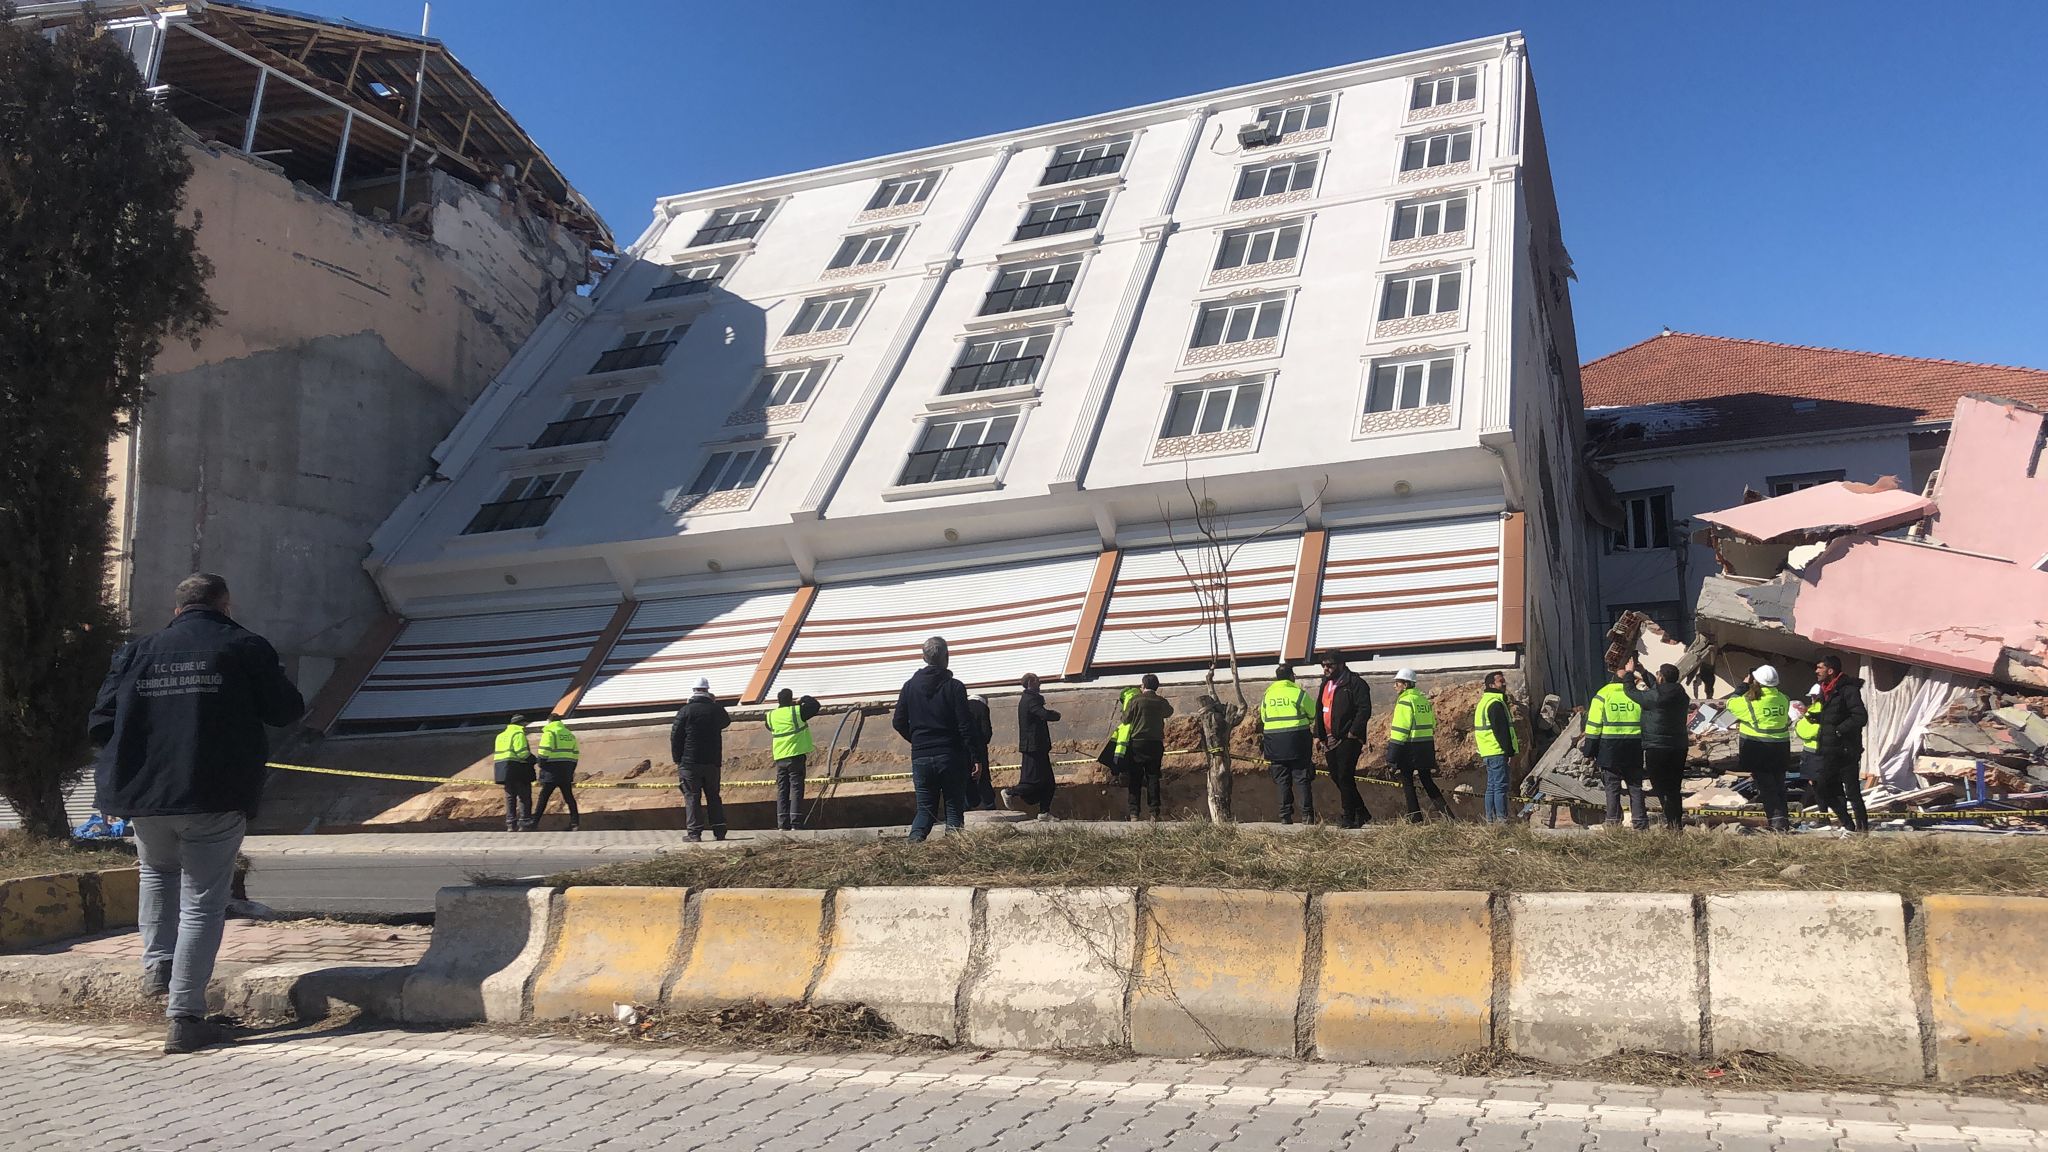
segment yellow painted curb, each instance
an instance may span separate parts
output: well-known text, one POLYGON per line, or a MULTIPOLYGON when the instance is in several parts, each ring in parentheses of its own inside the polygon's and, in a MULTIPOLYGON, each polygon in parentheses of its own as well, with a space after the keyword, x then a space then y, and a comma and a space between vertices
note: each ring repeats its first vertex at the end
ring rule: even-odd
POLYGON ((1130 1003, 1131 1044, 1135 1051, 1156 1055, 1191 1056, 1227 1049, 1290 1057, 1296 1053, 1296 1017, 1306 941, 1306 899, 1301 893, 1162 887, 1144 893, 1143 948, 1138 982, 1130 1003))
POLYGON ((2048 1049, 2048 948, 2048 899, 2011 897, 1939 895, 1925 897, 1922 903, 1938 1077, 1951 1081, 2030 1070, 2041 1064, 2048 1049))
POLYGON ((698 896, 698 925, 688 958, 664 1001, 672 1007, 693 1008, 740 1002, 790 1003, 802 1000, 818 963, 825 892, 819 889, 709 889, 698 896))
POLYGON ((13 950, 30 948, 81 934, 85 927, 83 903, 77 873, 13 879, 0 883, 0 949, 13 950))
POLYGON ((1326 1059, 1383 1063, 1444 1059, 1487 1046, 1493 977, 1491 912, 1484 892, 1345 892, 1326 895, 1322 901, 1323 953, 1315 1010, 1314 1041, 1318 1055, 1326 1059))
POLYGON ((681 939, 688 890, 656 887, 576 887, 560 893, 560 930, 534 982, 533 1017, 542 1019, 610 1012, 615 1003, 650 1005, 657 1001, 681 939))

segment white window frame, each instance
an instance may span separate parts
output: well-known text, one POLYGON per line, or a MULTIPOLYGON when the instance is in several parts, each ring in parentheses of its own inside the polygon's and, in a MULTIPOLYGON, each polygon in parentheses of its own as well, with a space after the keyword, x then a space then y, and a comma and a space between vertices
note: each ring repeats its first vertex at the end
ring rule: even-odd
POLYGON ((1438 72, 1415 77, 1411 85, 1408 112, 1421 113, 1441 106, 1479 98, 1479 69, 1475 64, 1449 72, 1438 72), (1426 87, 1431 97, 1425 102, 1418 103, 1417 99, 1426 87), (1467 86, 1469 80, 1469 93, 1460 92, 1467 86), (1449 95, 1445 94, 1445 85, 1449 85, 1449 95))
POLYGON ((864 210, 868 212, 884 211, 927 203, 937 186, 939 175, 936 171, 888 177, 879 181, 864 210), (906 198, 903 193, 914 185, 916 190, 906 198))
POLYGON ((1846 471, 1842 469, 1832 469, 1769 476, 1766 481, 1766 495, 1773 498, 1828 483, 1846 480, 1846 471))
POLYGON ((803 419, 812 403, 823 389, 836 359, 825 358, 793 360, 765 366, 757 372, 743 399, 725 421, 726 426, 793 423, 803 419), (804 396, 777 403, 773 401, 774 390, 785 385, 781 378, 800 371, 806 379, 804 396))
POLYGON ((1136 134, 1125 133, 1098 140, 1072 141, 1052 148, 1036 186, 1042 188, 1056 188, 1085 181, 1122 176, 1125 172, 1136 142, 1136 134), (1088 163, 1104 158, 1117 146, 1122 146, 1121 160, 1114 172, 1099 172, 1077 177, 1072 176, 1056 181, 1046 179, 1054 168, 1088 163), (1062 154, 1073 153, 1072 159, 1062 160, 1062 154))
POLYGON ((824 293, 804 297, 796 313, 783 333, 783 340, 829 332, 848 333, 857 328, 872 302, 873 292, 863 291, 824 293), (819 305, 816 320, 808 326, 798 328, 813 305, 819 305), (829 316, 838 321, 828 326, 818 323, 829 316), (847 306, 834 315, 831 309, 840 303, 847 306))
MULTIPOLYGON (((1114 199, 1110 190, 1075 191, 1064 196, 1034 200, 1026 203, 1022 214, 1011 228, 1009 236, 1003 243, 1007 246, 1053 245, 1089 241, 1100 235, 1114 199), (1050 214, 1045 222, 1063 218, 1057 215, 1061 208, 1077 204, 1083 207, 1100 200, 1095 222, 1090 227, 1028 237, 1019 237, 1017 233, 1030 225, 1033 214, 1046 209, 1050 214)), ((1083 210, 1065 218, 1085 215, 1083 210)))
POLYGON ((707 444, 688 481, 678 487, 668 503, 668 511, 674 515, 700 515, 748 511, 771 479, 789 441, 789 437, 770 437, 707 444), (741 475, 756 463, 760 464, 752 483, 746 486, 719 486, 725 481, 738 478, 732 471, 737 466, 741 475), (722 454, 726 459, 710 487, 702 491, 694 491, 696 485, 722 454), (747 457, 746 464, 740 464, 742 456, 747 457), (765 453, 765 460, 760 458, 756 453, 765 453))
MULTIPOLYGON (((1284 157, 1260 158, 1238 167, 1233 177, 1230 193, 1230 207, 1235 210, 1253 206, 1313 199, 1317 197, 1327 164, 1328 152, 1315 152, 1284 157), (1288 188, 1278 192, 1263 191, 1251 196, 1240 197, 1238 193, 1247 175, 1255 171, 1267 174, 1279 167, 1289 167, 1288 188), (1297 187, 1295 171, 1306 164, 1314 164, 1314 171, 1305 186, 1297 187)), ((1269 175, 1261 178, 1262 188, 1270 181, 1269 175)))
POLYGON ((1417 411, 1427 408, 1454 406, 1458 400, 1460 359, 1455 351, 1447 351, 1374 358, 1368 364, 1360 405, 1361 414, 1390 413, 1417 411), (1391 407, 1377 409, 1372 406, 1378 379, 1383 370, 1393 370, 1396 374, 1395 401, 1391 407), (1431 377, 1438 365, 1443 365, 1447 374, 1444 397, 1440 402, 1430 402, 1431 377), (1399 401, 1405 386, 1405 377, 1410 369, 1419 370, 1419 380, 1416 404, 1405 404, 1399 401))
POLYGON ((1393 273, 1383 278, 1378 307, 1374 313, 1376 324, 1383 324, 1435 315, 1464 315, 1470 303, 1470 285, 1466 267, 1462 264, 1443 267, 1393 273), (1449 309, 1438 306, 1443 297, 1443 281, 1454 277, 1457 282, 1457 306, 1449 309), (1429 282, 1429 309, 1419 312, 1414 310, 1417 296, 1413 286, 1424 281, 1429 282), (1394 315, 1387 315, 1387 307, 1398 287, 1403 302, 1401 311, 1394 315))
POLYGON ((1320 131, 1327 133, 1333 126, 1335 115, 1336 93, 1329 93, 1309 98, 1293 100, 1258 107, 1253 120, 1266 123, 1276 138, 1270 146, 1278 146, 1300 138, 1305 134, 1320 131), (1286 129, 1286 122, 1294 112, 1302 112, 1301 121, 1293 130, 1286 129), (1319 108, 1321 112, 1322 124, 1310 124, 1319 108))
POLYGON ((907 225, 852 234, 844 237, 828 263, 826 271, 830 273, 847 274, 857 270, 864 271, 892 265, 903 249, 911 231, 907 225))
POLYGON ((781 198, 748 204, 728 205, 713 209, 686 241, 681 251, 715 250, 728 245, 752 245, 770 222, 781 202, 781 198), (761 225, 748 236, 698 242, 697 237, 704 232, 757 220, 761 225), (716 224, 722 214, 731 213, 731 218, 716 224))
POLYGON ((1407 134, 1400 138, 1400 149, 1397 159, 1397 172, 1404 177, 1413 178, 1416 173, 1437 172, 1475 164, 1478 159, 1479 133, 1475 124, 1462 124, 1428 131, 1407 134), (1408 167, 1409 150, 1417 143, 1423 144, 1424 163, 1417 167, 1408 167), (1444 140, 1444 160, 1430 163, 1429 157, 1434 141, 1444 140), (1466 155, 1463 160, 1456 158, 1458 136, 1466 136, 1466 155))
POLYGON ((1241 428, 1250 431, 1254 450, 1271 401, 1273 373, 1256 373, 1219 380, 1185 381, 1168 385, 1155 427, 1155 443, 1230 432, 1241 428), (1177 406, 1184 397, 1201 395, 1194 422, 1186 432, 1172 433, 1169 427, 1177 406), (1260 391, 1252 404, 1251 423, 1241 425, 1232 423, 1244 390, 1256 386, 1260 391), (1202 420, 1218 396, 1228 392, 1221 424, 1216 428, 1203 430, 1202 420))
POLYGON ((881 493, 881 499, 888 501, 956 493, 994 490, 1001 487, 1027 425, 1031 404, 1022 404, 966 414, 944 411, 933 412, 918 421, 908 447, 902 454, 892 484, 881 493), (975 445, 948 444, 948 448, 977 446, 983 443, 994 422, 1006 418, 1013 420, 1004 450, 987 475, 904 483, 902 477, 912 455, 927 450, 920 447, 935 425, 957 426, 981 422, 986 425, 975 445))
POLYGON ((1003 402, 1038 395, 1042 387, 1066 324, 1049 322, 1012 331, 983 331, 966 333, 958 341, 958 349, 940 381, 937 393, 930 402, 932 407, 941 408, 970 403, 1003 402), (978 346, 988 346, 999 351, 1004 344, 1017 343, 1019 354, 1028 354, 1031 343, 1038 340, 1045 342, 1038 367, 1029 382, 967 391, 947 391, 954 374, 964 368, 1018 357, 994 356, 987 360, 971 362, 966 358, 978 346))
MULTIPOLYGON (((1183 365, 1241 359, 1264 359, 1280 356, 1284 350, 1294 296, 1293 290, 1285 288, 1196 301, 1193 319, 1183 341, 1183 365), (1245 338, 1198 345, 1196 341, 1201 336, 1204 318, 1217 310, 1234 313, 1244 310, 1253 310, 1252 328, 1245 338), (1257 336, 1259 310, 1276 301, 1279 305, 1279 317, 1276 330, 1269 336, 1257 336), (1269 340, 1273 342, 1270 351, 1255 350, 1269 340)), ((1225 319, 1222 332, 1227 337, 1233 321, 1225 319)))
POLYGON ((1652 553, 1672 550, 1673 542, 1678 536, 1678 527, 1671 501, 1672 489, 1664 488, 1616 494, 1623 510, 1624 528, 1606 533, 1607 553, 1614 554, 1652 553), (1660 499, 1664 502, 1664 515, 1662 519, 1666 540, 1662 545, 1655 542, 1655 501, 1660 499), (1646 507, 1643 522, 1639 525, 1633 510, 1638 503, 1646 507), (1639 527, 1643 529, 1641 543, 1635 530, 1639 527))
POLYGON ((457 536, 463 537, 486 537, 515 532, 537 534, 552 518, 569 492, 573 491, 585 469, 581 464, 566 466, 559 465, 533 467, 504 472, 489 491, 491 495, 479 503, 457 536), (468 529, 484 507, 495 504, 544 498, 555 495, 563 497, 549 511, 548 517, 535 524, 505 527, 473 532, 468 529), (554 480, 546 492, 534 493, 533 481, 554 480), (520 496, 509 495, 514 484, 523 485, 520 496))
POLYGON ((1298 274, 1307 247, 1310 221, 1307 217, 1298 217, 1219 230, 1207 278, 1209 284, 1232 283, 1298 274), (1223 264, 1230 246, 1237 240, 1244 240, 1243 259, 1234 264, 1223 264), (1283 257, 1273 255, 1281 249, 1286 233, 1295 232, 1293 237, 1294 255, 1283 257), (1265 260, 1249 261, 1263 237, 1269 254, 1265 260))
POLYGON ((659 301, 655 294, 669 287, 688 282, 708 281, 713 287, 720 285, 732 272, 737 263, 737 258, 729 255, 705 259, 696 259, 668 265, 666 276, 649 292, 648 301, 659 301))
POLYGON ((1473 196, 1469 189, 1445 194, 1397 200, 1393 205, 1388 232, 1390 246, 1440 236, 1469 235, 1474 211, 1473 196), (1451 229, 1446 226, 1452 204, 1463 202, 1464 217, 1459 228, 1451 229), (1404 213, 1414 212, 1416 219, 1416 233, 1405 237, 1400 235, 1404 213), (1423 230, 1429 219, 1431 209, 1435 209, 1436 228, 1432 231, 1423 230))
POLYGON ((1080 254, 1048 259, 1010 262, 998 265, 992 279, 976 307, 975 322, 989 322, 1004 318, 1013 320, 1020 315, 1028 317, 1045 313, 1070 311, 1087 262, 1080 254), (1058 302, 983 314, 980 310, 992 295, 1001 291, 1017 292, 1025 288, 1060 282, 1060 272, 1071 267, 1071 275, 1065 278, 1068 286, 1065 296, 1058 302), (1020 274, 1024 279, 1009 289, 1000 287, 1005 277, 1020 274), (1040 272, 1050 274, 1040 279, 1033 279, 1040 272))

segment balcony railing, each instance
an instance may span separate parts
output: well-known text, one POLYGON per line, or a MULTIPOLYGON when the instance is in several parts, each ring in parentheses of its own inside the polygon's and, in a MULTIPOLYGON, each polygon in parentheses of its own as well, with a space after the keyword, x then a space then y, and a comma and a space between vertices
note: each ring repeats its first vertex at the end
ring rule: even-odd
POLYGON ((693 296, 707 293, 719 282, 713 278, 701 278, 676 281, 657 286, 648 295, 647 300, 661 300, 693 296))
POLYGON ((1040 186, 1059 184, 1120 171, 1124 153, 1112 153, 1093 158, 1049 165, 1041 179, 1040 186))
POLYGON ((590 370, 592 374, 625 370, 661 364, 676 341, 661 342, 613 349, 605 352, 599 357, 590 370))
POLYGON ((464 530, 464 535, 536 527, 544 524, 562 499, 562 493, 544 496, 483 504, 464 530))
POLYGON ((985 316, 1060 304, 1066 302, 1073 280, 1057 280, 1047 282, 994 290, 988 292, 978 314, 985 316))
POLYGON ((1006 441, 910 453, 899 484, 910 485, 989 475, 994 471, 1007 445, 1006 441))
POLYGON ((702 227, 692 238, 688 247, 696 247, 727 242, 733 240, 750 238, 756 235, 765 222, 765 219, 753 219, 714 226, 702 227))
POLYGON ((1041 354, 958 366, 952 369, 942 390, 942 394, 956 394, 1027 385, 1034 381, 1044 358, 1041 354))
POLYGON ((551 422, 529 447, 546 448, 608 440, 624 415, 623 411, 551 422))
POLYGON ((1019 241, 1092 229, 1096 227, 1103 210, 1097 207, 1089 211, 1076 215, 1051 218, 1040 221, 1023 223, 1018 229, 1013 240, 1019 241))

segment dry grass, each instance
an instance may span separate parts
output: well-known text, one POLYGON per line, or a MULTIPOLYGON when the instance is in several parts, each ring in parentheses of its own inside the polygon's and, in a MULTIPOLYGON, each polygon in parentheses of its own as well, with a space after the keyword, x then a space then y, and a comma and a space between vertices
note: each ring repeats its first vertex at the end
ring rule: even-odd
POLYGON ((31 836, 17 830, 0 831, 0 880, 56 873, 88 871, 133 866, 134 850, 130 843, 119 841, 95 842, 77 845, 65 840, 49 840, 31 836))
POLYGON ((1459 823, 1384 826, 1360 835, 1317 827, 1290 833, 1191 823, 1117 836, 1073 827, 1024 833, 1000 826, 913 844, 903 841, 780 842, 735 849, 682 851, 550 877, 551 884, 723 887, 1196 885, 1229 888, 1308 891, 1401 890, 1717 892, 1735 890, 1891 891, 1911 896, 1933 893, 2048 895, 2048 843, 2026 838, 1961 838, 1881 835, 1848 840, 1704 832, 1553 835, 1459 823))

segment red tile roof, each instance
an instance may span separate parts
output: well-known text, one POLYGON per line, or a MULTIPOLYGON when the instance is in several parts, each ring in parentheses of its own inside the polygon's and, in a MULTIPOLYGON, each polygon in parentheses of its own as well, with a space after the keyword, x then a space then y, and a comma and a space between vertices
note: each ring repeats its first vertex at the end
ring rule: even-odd
POLYGON ((1665 333, 1590 362, 1582 368, 1584 402, 1606 425, 1629 424, 1630 448, 1737 440, 1788 433, 1948 421, 1962 395, 1984 393, 2039 405, 2048 404, 2048 371, 1822 348, 1682 333, 1665 333))

